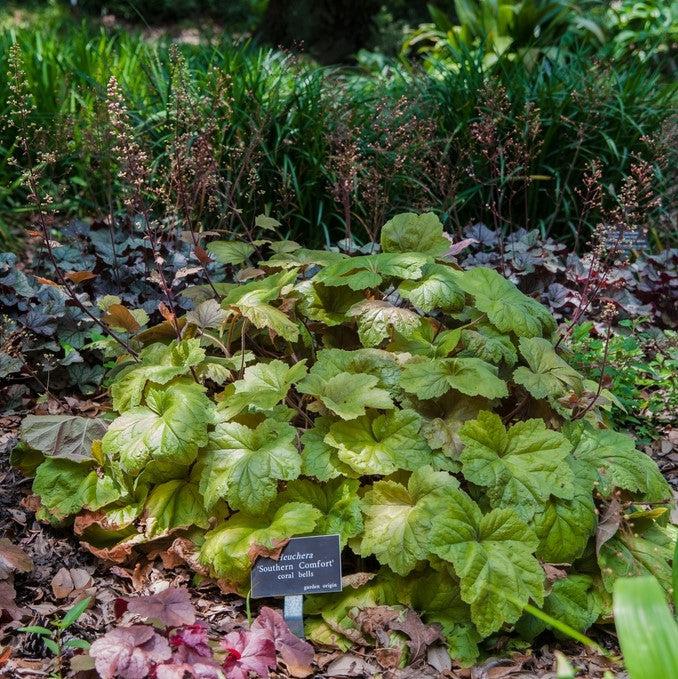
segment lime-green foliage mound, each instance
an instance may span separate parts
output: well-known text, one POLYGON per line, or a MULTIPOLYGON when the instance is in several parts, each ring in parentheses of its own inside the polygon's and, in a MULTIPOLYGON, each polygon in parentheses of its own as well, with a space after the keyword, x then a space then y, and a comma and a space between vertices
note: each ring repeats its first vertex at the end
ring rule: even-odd
MULTIPOLYGON (((530 638, 544 629, 522 611, 530 603, 582 630, 609 612, 609 594, 618 576, 652 572, 668 589, 672 541, 664 503, 671 491, 652 460, 636 449, 631 438, 605 428, 605 409, 611 396, 604 391, 592 408, 596 388, 568 364, 555 345, 556 324, 546 309, 492 269, 459 270, 446 255, 449 245, 435 216, 402 214, 384 225, 379 253, 351 257, 337 252, 307 250, 292 242, 257 242, 257 250, 273 253, 262 262, 253 249, 214 244, 209 250, 242 267, 237 284, 219 285, 220 301, 207 286, 189 291, 198 306, 180 321, 181 340, 173 339, 167 324, 137 338, 156 341, 142 349, 137 363, 123 354, 110 389, 115 416, 101 440, 79 455, 51 452, 37 468, 33 490, 42 498, 41 516, 57 520, 77 514, 76 529, 91 547, 112 558, 129 553, 132 547, 162 538, 193 565, 245 593, 253 558, 295 535, 340 533, 348 573, 361 556, 376 575, 361 587, 308 601, 310 638, 346 647, 351 607, 384 604, 413 606, 430 622, 440 622, 454 658, 472 662, 482 639, 513 626, 530 638), (619 511, 619 530, 595 543, 596 527, 610 504, 619 511)), ((24 468, 36 465, 34 452, 24 460, 24 468)))

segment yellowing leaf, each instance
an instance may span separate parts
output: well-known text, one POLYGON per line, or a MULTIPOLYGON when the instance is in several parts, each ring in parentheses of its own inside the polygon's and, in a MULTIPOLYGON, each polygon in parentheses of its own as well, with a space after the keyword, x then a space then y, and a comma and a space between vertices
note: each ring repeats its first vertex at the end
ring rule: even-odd
POLYGON ((348 420, 354 419, 364 414, 366 408, 390 409, 395 407, 389 395, 385 390, 377 388, 378 378, 371 375, 341 372, 328 380, 324 380, 316 374, 309 374, 297 387, 300 392, 314 396, 328 409, 343 419, 348 420))
POLYGON ((492 507, 511 507, 523 520, 529 520, 536 512, 542 510, 551 495, 565 499, 572 499, 574 491, 574 476, 566 461, 572 445, 563 434, 547 429, 543 421, 534 419, 516 423, 507 431, 498 415, 488 412, 481 412, 476 420, 468 421, 460 430, 460 438, 465 447, 461 454, 462 469, 466 479, 480 486, 486 487, 492 507))
POLYGON ((248 582, 252 564, 261 547, 272 551, 277 547, 282 547, 290 537, 311 533, 321 516, 321 512, 307 503, 292 502, 281 505, 271 515, 256 517, 240 512, 232 516, 213 530, 207 533, 199 555, 200 562, 209 567, 216 576, 222 578, 244 590, 248 582))
POLYGON ((296 431, 291 425, 273 420, 266 420, 254 429, 235 422, 224 422, 217 424, 214 432, 210 434, 210 443, 203 460, 200 487, 207 507, 211 507, 219 498, 224 498, 233 509, 243 509, 252 514, 262 514, 276 495, 278 480, 293 480, 299 475, 302 461, 295 445, 296 431))
POLYGON ((406 487, 391 480, 377 481, 365 495, 363 502, 363 509, 365 513, 365 530, 360 546, 360 554, 365 557, 373 553, 381 563, 388 566, 397 574, 406 575, 430 553, 430 535, 434 514, 440 510, 442 502, 441 493, 444 488, 458 488, 458 480, 444 472, 436 472, 431 467, 421 466, 411 476, 406 487))

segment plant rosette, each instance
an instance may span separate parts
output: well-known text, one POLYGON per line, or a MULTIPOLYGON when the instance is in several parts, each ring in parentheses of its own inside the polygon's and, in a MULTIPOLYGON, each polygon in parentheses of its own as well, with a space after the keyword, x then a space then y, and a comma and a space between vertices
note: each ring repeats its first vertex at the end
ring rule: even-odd
MULTIPOLYGON (((121 561, 152 543, 220 581, 222 588, 246 594, 252 565, 258 555, 272 555, 292 536, 338 533, 348 573, 361 562, 375 572, 362 586, 307 600, 307 635, 313 640, 345 649, 355 637, 351 610, 379 605, 409 606, 442 629, 451 657, 472 664, 484 639, 512 629, 529 639, 544 630, 523 609, 532 604, 580 631, 610 614, 611 593, 617 577, 650 573, 669 591, 674 532, 667 519, 670 489, 654 462, 636 448, 632 439, 607 427, 612 396, 579 374, 557 351, 556 323, 548 310, 492 269, 461 270, 454 262, 441 223, 432 215, 407 214, 395 216, 382 228, 381 253, 355 256, 305 249, 292 242, 270 242, 268 259, 252 262, 253 251, 240 248, 241 283, 220 286, 221 299, 211 298, 207 285, 185 291, 197 306, 182 319, 180 339, 167 323, 139 334, 140 358, 120 357, 110 383, 113 417, 95 428, 78 418, 46 424, 38 417, 24 422, 24 444, 14 453, 14 462, 34 478, 33 491, 40 499, 39 518, 55 522, 71 520, 85 547, 106 559, 121 561)), ((212 245, 212 250, 235 251, 228 244, 212 245)))

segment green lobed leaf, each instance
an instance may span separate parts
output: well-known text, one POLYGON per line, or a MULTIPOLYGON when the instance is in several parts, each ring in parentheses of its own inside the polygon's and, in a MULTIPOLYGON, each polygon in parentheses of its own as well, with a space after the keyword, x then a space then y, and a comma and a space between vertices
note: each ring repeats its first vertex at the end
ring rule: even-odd
POLYGON ((347 313, 348 317, 357 317, 358 332, 361 343, 366 347, 377 347, 390 336, 390 332, 394 331, 405 334, 419 325, 420 317, 411 310, 395 306, 385 301, 377 300, 364 300, 351 307, 347 313))
POLYGON ((347 479, 334 479, 324 484, 320 484, 307 479, 299 479, 288 483, 285 491, 280 496, 282 502, 304 502, 312 505, 322 513, 315 528, 319 534, 339 534, 342 548, 346 545, 348 539, 359 535, 363 530, 363 520, 360 500, 357 493, 360 484, 359 480, 347 479))
POLYGON ((217 577, 222 578, 241 589, 245 589, 249 579, 251 567, 258 554, 281 546, 291 537, 311 533, 321 517, 321 512, 310 504, 293 502, 281 505, 271 515, 255 517, 242 512, 238 512, 207 533, 199 554, 199 561, 208 567, 217 577))
POLYGON ((502 361, 511 366, 517 362, 517 353, 511 338, 488 325, 481 325, 474 329, 461 329, 461 340, 464 350, 460 355, 464 356, 470 355, 495 365, 500 364, 502 361))
POLYGON ((173 480, 154 487, 149 495, 144 508, 145 528, 145 533, 148 537, 153 538, 167 535, 176 530, 188 528, 194 526, 204 529, 209 527, 209 516, 203 505, 203 500, 197 486, 193 483, 182 480, 173 480))
POLYGON ((353 469, 339 459, 337 448, 326 443, 325 439, 329 432, 330 426, 337 421, 333 417, 316 417, 313 427, 305 431, 301 437, 301 441, 303 446, 301 455, 302 459, 301 466, 302 474, 314 477, 321 481, 326 481, 341 476, 351 477, 356 475, 353 469))
POLYGON ((520 292, 514 284, 493 270, 479 267, 464 272, 459 279, 459 286, 474 298, 476 308, 486 314, 491 323, 502 333, 514 333, 519 337, 538 337, 555 329, 555 321, 547 309, 538 302, 520 292))
POLYGON ((575 480, 573 497, 569 499, 552 497, 547 500, 543 510, 534 516, 532 525, 540 542, 537 551, 537 556, 544 561, 552 563, 571 563, 582 555, 590 538, 594 535, 598 520, 597 510, 593 499, 591 486, 585 481, 585 475, 580 474, 580 465, 571 464, 575 480))
POLYGON ((317 353, 316 360, 310 371, 312 375, 322 380, 328 380, 340 373, 361 374, 372 375, 378 379, 377 388, 386 390, 394 397, 399 390, 399 384, 401 369, 397 356, 391 352, 379 349, 363 348, 351 351, 338 349, 323 349, 317 353))
POLYGON ((639 520, 630 525, 626 525, 613 537, 601 546, 598 558, 604 585, 608 592, 613 591, 615 581, 621 577, 654 576, 665 591, 670 592, 672 584, 672 576, 671 565, 676 537, 676 529, 671 527, 664 528, 651 520, 639 520))
POLYGON ((269 302, 279 299, 285 290, 290 289, 296 279, 297 269, 292 269, 236 286, 230 291, 222 302, 222 306, 235 308, 257 328, 271 331, 289 341, 293 342, 297 340, 299 335, 299 329, 296 323, 292 320, 281 310, 273 306, 269 302))
POLYGON ((331 425, 324 441, 338 450, 338 459, 360 475, 387 475, 401 469, 413 471, 422 465, 431 464, 433 460, 432 451, 420 433, 423 418, 412 410, 396 410, 383 415, 372 413, 347 422, 337 422, 331 425))
POLYGON ((363 510, 365 514, 365 528, 358 552, 363 556, 374 554, 379 561, 401 575, 406 575, 413 570, 417 563, 428 556, 430 549, 430 534, 433 517, 443 507, 442 491, 447 488, 458 488, 458 481, 450 474, 434 471, 431 467, 423 466, 418 468, 411 476, 406 486, 391 480, 376 481, 366 493, 363 500, 363 510))
POLYGON ((209 437, 209 445, 201 461, 200 489, 207 508, 212 507, 218 499, 224 498, 233 509, 242 509, 254 515, 262 514, 277 495, 277 480, 292 480, 299 476, 301 469, 301 458, 296 447, 296 429, 288 424, 268 419, 253 429, 237 422, 219 422, 209 437))
POLYGON ((421 278, 423 267, 430 261, 424 254, 411 253, 385 253, 353 257, 330 264, 316 274, 314 281, 332 287, 347 286, 353 290, 362 290, 379 287, 386 280, 391 278, 398 279, 415 280, 421 278))
POLYGON ((427 312, 438 310, 445 312, 459 311, 463 308, 465 300, 465 293, 459 285, 461 273, 455 269, 441 264, 430 264, 425 267, 423 277, 416 280, 405 280, 398 286, 398 293, 422 311, 427 312))
POLYGON ((410 328, 406 328, 402 333, 397 331, 393 333, 392 340, 386 349, 392 352, 405 352, 415 355, 431 358, 445 358, 455 350, 461 338, 461 330, 439 330, 439 326, 430 318, 420 318, 418 324, 410 328))
POLYGON ((275 359, 267 363, 260 362, 245 369, 242 379, 233 383, 233 393, 219 404, 220 414, 229 420, 247 407, 262 410, 269 410, 285 399, 290 388, 304 377, 307 371, 305 358, 291 366, 281 360, 275 359))
POLYGON ((198 366, 205 358, 205 351, 201 348, 199 338, 172 342, 169 346, 158 343, 149 345, 141 351, 138 364, 134 364, 119 373, 110 388, 114 409, 120 412, 130 409, 142 403, 145 388, 148 383, 153 383, 157 385, 164 385, 176 378, 189 373, 192 367, 198 366))
POLYGON ((435 257, 443 254, 450 248, 451 242, 443 234, 443 226, 438 217, 431 211, 420 215, 410 212, 399 214, 390 219, 382 228, 380 242, 383 252, 399 252, 403 253, 418 252, 435 257))
POLYGON ((558 432, 547 429, 542 420, 534 419, 516 423, 508 431, 497 414, 484 411, 474 420, 467 422, 460 431, 460 437, 465 449, 461 453, 462 468, 465 478, 473 483, 486 488, 490 503, 494 507, 512 507, 523 520, 530 520, 536 512, 543 510, 550 496, 571 500, 574 494, 574 475, 566 461, 572 446, 565 436, 558 432))
POLYGON ((196 458, 198 449, 207 443, 207 425, 211 421, 214 408, 213 402, 205 396, 205 388, 190 380, 181 378, 163 388, 149 388, 145 397, 146 405, 134 407, 126 411, 112 422, 102 441, 103 452, 125 474, 135 477, 150 465, 148 470, 152 477, 165 480, 166 475, 175 473, 191 464, 196 458))
MULTIPOLYGON (((602 611, 601 601, 595 589, 595 584, 592 577, 585 575, 568 575, 567 577, 556 580, 553 584, 550 591, 546 597, 542 608, 543 612, 555 618, 578 631, 584 632, 595 623, 602 611)), ((517 625, 519 632, 527 638, 533 638, 548 628, 545 622, 526 614, 517 625)))
POLYGON ((595 429, 589 425, 566 427, 566 432, 575 445, 573 455, 584 464, 588 473, 596 479, 598 491, 605 497, 610 497, 616 487, 637 493, 641 499, 647 502, 659 502, 669 500, 671 496, 670 487, 653 460, 644 453, 636 449, 634 441, 629 435, 602 429, 595 429))
POLYGON ((88 465, 62 458, 47 458, 37 469, 33 484, 33 492, 40 497, 41 506, 54 518, 60 520, 77 513, 84 508, 95 511, 119 499, 124 492, 112 478, 100 475, 88 465))
POLYGON ((537 337, 521 337, 519 341, 520 352, 530 368, 520 366, 514 372, 513 377, 515 382, 525 387, 530 394, 536 399, 551 398, 558 398, 570 390, 582 391, 582 376, 567 363, 557 354, 553 345, 549 340, 537 337))
POLYGON ((417 357, 406 364, 401 377, 401 386, 406 392, 414 394, 421 399, 437 398, 454 389, 468 396, 482 396, 488 398, 499 398, 508 396, 507 384, 497 376, 497 368, 477 358, 444 358, 428 359, 417 357))
POLYGON ((254 246, 249 243, 242 241, 213 241, 207 244, 207 251, 219 262, 223 264, 237 266, 247 261, 250 256, 255 250, 254 246))
POLYGON ((355 419, 365 414, 366 408, 391 409, 395 407, 388 392, 377 387, 379 379, 372 375, 341 372, 326 380, 315 373, 310 374, 298 384, 297 389, 302 393, 314 396, 326 408, 345 420, 355 419))
POLYGON ((320 283, 309 280, 305 280, 298 284, 296 289, 301 295, 299 305, 305 316, 311 320, 321 322, 329 326, 336 326, 345 322, 347 318, 347 313, 349 309, 364 298, 361 292, 352 290, 347 287, 329 287, 320 283))
POLYGON ((484 516, 477 505, 461 490, 447 491, 434 517, 429 548, 441 558, 451 562, 461 582, 462 599, 471 606, 471 617, 481 635, 485 637, 501 628, 503 624, 516 622, 522 613, 523 605, 532 600, 541 605, 544 593, 544 573, 533 554, 539 542, 532 530, 521 520, 513 509, 496 509, 484 516))

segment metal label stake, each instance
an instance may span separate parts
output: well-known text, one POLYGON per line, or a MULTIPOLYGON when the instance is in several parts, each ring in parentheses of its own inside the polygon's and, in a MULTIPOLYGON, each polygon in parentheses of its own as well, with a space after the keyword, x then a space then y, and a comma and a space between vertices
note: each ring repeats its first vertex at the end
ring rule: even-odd
POLYGON ((286 622, 293 634, 300 638, 305 638, 303 616, 303 595, 284 596, 284 607, 283 614, 286 622))

